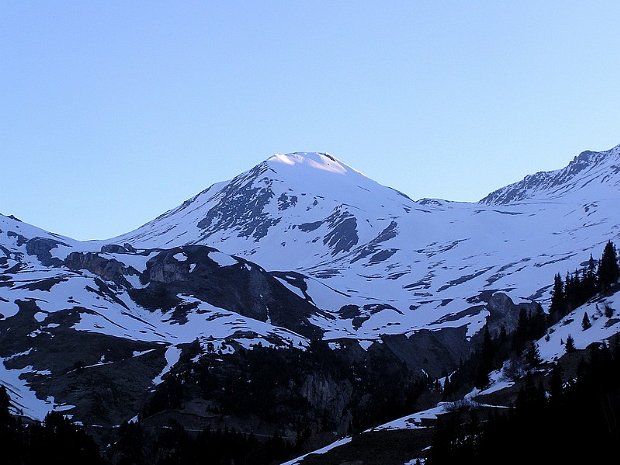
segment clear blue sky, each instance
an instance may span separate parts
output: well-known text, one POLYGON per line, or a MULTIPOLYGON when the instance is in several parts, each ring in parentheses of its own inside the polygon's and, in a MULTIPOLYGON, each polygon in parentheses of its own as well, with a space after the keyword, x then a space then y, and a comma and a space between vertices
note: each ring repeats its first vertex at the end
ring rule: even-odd
POLYGON ((228 179, 277 152, 326 151, 378 181, 401 190, 413 198, 440 197, 455 200, 477 200, 494 189, 536 171, 559 168, 584 149, 604 150, 620 143, 620 2, 614 1, 302 1, 43 1, 3 0, 0 4, 0 210, 46 229, 81 239, 104 238, 129 231, 218 181, 228 179))

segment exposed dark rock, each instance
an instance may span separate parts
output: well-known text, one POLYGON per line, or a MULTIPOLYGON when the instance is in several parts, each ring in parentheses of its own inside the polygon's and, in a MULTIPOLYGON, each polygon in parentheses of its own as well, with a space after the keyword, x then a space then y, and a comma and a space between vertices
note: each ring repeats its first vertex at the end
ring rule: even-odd
POLYGON ((533 302, 516 304, 511 300, 509 296, 501 292, 495 292, 490 298, 487 304, 487 308, 490 313, 487 322, 491 334, 498 334, 503 325, 509 333, 516 329, 521 309, 531 312, 535 311, 537 307, 537 303, 533 302))
MULTIPOLYGON (((163 251, 148 261, 144 277, 149 284, 143 289, 134 289, 130 291, 131 297, 139 304, 152 309, 158 308, 168 310, 180 304, 177 294, 191 295, 216 307, 236 312, 248 317, 263 321, 270 319, 273 324, 285 327, 307 336, 316 337, 323 332, 308 322, 308 317, 317 313, 317 309, 308 302, 290 291, 276 279, 254 264, 238 258, 238 265, 220 266, 209 257, 209 253, 218 251, 206 246, 187 246, 163 251), (174 256, 182 252, 188 257, 186 261, 179 262, 174 256), (193 272, 189 273, 190 263, 195 265, 193 272)), ((176 317, 182 319, 182 308, 177 310, 176 317)))
POLYGON ((359 239, 357 232, 357 221, 354 216, 347 212, 336 212, 330 216, 327 220, 332 229, 326 235, 323 240, 323 243, 328 245, 332 251, 332 256, 344 251, 347 252, 358 243, 359 239))
POLYGON ((12 231, 8 231, 7 233, 7 237, 15 237, 17 240, 16 244, 19 247, 28 242, 28 239, 22 235, 18 233, 12 231))
POLYGON ((310 232, 315 230, 319 228, 323 223, 322 221, 318 221, 310 223, 305 223, 298 225, 298 227, 301 231, 306 232, 310 232))
MULTIPOLYGON (((354 263, 372 254, 376 254, 380 248, 380 244, 389 240, 397 236, 398 234, 398 225, 395 221, 391 221, 390 225, 389 225, 376 237, 372 240, 358 252, 355 252, 358 254, 350 261, 354 263)), ((392 254, 396 252, 397 249, 389 249, 394 251, 392 254)), ((374 258, 375 257, 371 258, 371 263, 374 258)))
POLYGON ((397 249, 386 249, 388 250, 383 250, 375 254, 370 258, 369 263, 370 265, 374 265, 386 260, 387 260, 399 250, 397 249))
POLYGON ((257 240, 265 236, 270 228, 279 222, 281 218, 272 218, 262 210, 266 206, 274 195, 271 189, 271 180, 264 178, 264 187, 253 187, 253 182, 261 183, 258 179, 269 167, 264 163, 257 166, 250 171, 233 179, 224 189, 216 194, 217 203, 198 224, 199 228, 204 229, 203 237, 207 237, 220 230, 237 230, 240 237, 253 237, 257 240))
POLYGON ((124 245, 112 244, 106 244, 101 247, 101 253, 113 253, 117 254, 136 253, 136 249, 129 243, 125 243, 124 245))
POLYGON ((128 308, 126 304, 116 296, 116 293, 109 287, 107 283, 102 280, 98 278, 95 278, 95 284, 97 285, 97 289, 93 289, 92 287, 88 286, 84 287, 87 291, 96 293, 96 294, 105 299, 114 302, 128 310, 128 308))
POLYGON ((354 329, 359 329, 364 322, 368 320, 371 316, 384 310, 391 310, 401 314, 403 312, 388 304, 367 304, 362 307, 350 304, 340 308, 339 313, 340 317, 346 319, 351 319, 354 329))
POLYGON ((86 270, 98 276, 107 281, 111 281, 120 286, 127 287, 131 287, 124 275, 139 273, 132 268, 128 268, 122 263, 115 259, 111 259, 105 258, 96 253, 86 252, 88 253, 76 252, 71 252, 64 261, 65 266, 73 271, 86 270))
POLYGON ((297 203, 298 198, 294 195, 289 197, 286 193, 282 193, 278 199, 278 209, 281 211, 285 210, 290 207, 295 206, 297 203))
POLYGON ((462 276, 454 280, 449 281, 448 283, 442 286, 438 289, 438 293, 453 286, 458 285, 471 280, 477 277, 482 275, 491 269, 493 267, 488 267, 471 274, 462 276))
POLYGON ((351 319, 360 315, 360 309, 357 305, 353 305, 349 304, 344 306, 340 308, 339 313, 340 317, 346 319, 351 319))
POLYGON ((80 314, 90 311, 79 307, 50 313, 45 320, 45 329, 33 316, 40 311, 35 301, 16 301, 19 308, 17 315, 0 320, 0 356, 7 357, 19 353, 23 355, 3 361, 8 369, 21 369, 29 366, 44 373, 49 370, 49 375, 32 373, 21 376, 42 400, 53 395, 55 402, 76 405, 70 412, 75 419, 90 424, 118 424, 134 416, 151 384, 152 379, 162 370, 166 363, 164 356, 165 346, 158 344, 131 340, 73 329, 72 326, 80 321, 80 314), (139 357, 134 357, 134 352, 142 352, 150 349, 156 349, 139 357))
POLYGON ((49 292, 51 291, 52 287, 59 283, 67 281, 67 278, 59 277, 52 277, 54 278, 49 278, 35 281, 27 283, 17 287, 15 287, 19 289, 38 290, 49 292))
POLYGON ((306 399, 311 406, 321 411, 329 412, 334 420, 340 421, 342 415, 349 403, 353 389, 350 383, 347 380, 339 382, 328 376, 322 375, 315 373, 310 373, 305 376, 301 389, 301 396, 306 399))
POLYGON ((33 255, 37 257, 41 263, 45 266, 59 267, 63 264, 62 260, 51 256, 51 250, 55 248, 59 245, 66 245, 63 242, 47 238, 35 237, 35 238, 28 240, 26 244, 26 251, 28 255, 33 255))
POLYGON ((459 362, 468 355, 472 347, 466 336, 467 327, 463 326, 458 328, 443 328, 437 331, 421 330, 415 333, 408 338, 404 335, 388 335, 381 337, 384 343, 396 356, 407 364, 413 370, 423 370, 431 377, 438 377, 443 376, 458 367, 459 362))

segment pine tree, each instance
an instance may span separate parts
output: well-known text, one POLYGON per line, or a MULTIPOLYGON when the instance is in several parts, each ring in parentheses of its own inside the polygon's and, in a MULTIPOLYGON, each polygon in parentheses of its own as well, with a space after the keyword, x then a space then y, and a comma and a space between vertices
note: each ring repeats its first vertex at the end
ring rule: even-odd
POLYGON ((581 282, 578 271, 576 269, 574 273, 571 277, 569 281, 567 278, 566 291, 566 296, 568 304, 568 311, 572 310, 578 307, 582 303, 580 300, 580 294, 581 282))
POLYGON ((528 338, 533 339, 538 339, 544 335, 547 327, 547 316, 544 312, 541 305, 537 303, 534 311, 530 315, 528 338))
POLYGON ((582 320, 582 326, 583 330, 587 330, 588 329, 592 326, 589 318, 587 312, 584 312, 584 316, 582 320))
POLYGON ((539 367, 542 363, 542 359, 537 345, 535 342, 531 342, 528 346, 525 353, 525 359, 529 366, 534 368, 539 367))
POLYGON ((549 311, 554 319, 559 320, 566 312, 566 299, 563 281, 559 273, 554 276, 554 284, 552 294, 552 298, 550 307, 549 311))
POLYGON ((591 254, 590 256, 585 274, 584 283, 585 290, 587 294, 587 300, 596 294, 598 285, 597 280, 596 267, 596 263, 591 254))
POLYGON ((617 283, 620 274, 620 270, 618 264, 618 259, 616 249, 614 245, 611 241, 608 241, 604 249, 602 257, 599 263, 598 276, 598 280, 602 291, 608 291, 613 285, 617 283))
POLYGON ((482 350, 476 375, 475 384, 476 387, 481 388, 485 387, 489 382, 488 374, 492 370, 495 351, 488 327, 486 324, 484 331, 482 350))
POLYGON ((569 334, 567 337, 565 347, 566 353, 571 353, 575 352, 576 348, 575 349, 574 341, 573 337, 569 334))
POLYGON ((608 305, 610 304, 606 304, 605 306, 604 313, 607 318, 611 318, 613 316, 614 312, 613 308, 608 305))

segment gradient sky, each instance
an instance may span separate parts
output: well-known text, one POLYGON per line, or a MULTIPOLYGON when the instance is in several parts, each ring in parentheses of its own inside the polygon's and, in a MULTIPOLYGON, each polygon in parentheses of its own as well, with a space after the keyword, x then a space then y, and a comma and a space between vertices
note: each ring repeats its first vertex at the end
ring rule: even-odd
POLYGON ((529 173, 563 167, 583 149, 605 150, 620 143, 620 2, 614 1, 297 1, 49 1, 1 0, 0 5, 0 213, 11 214, 42 228, 80 239, 107 238, 135 228, 218 181, 228 179, 278 152, 326 151, 378 181, 401 190, 413 198, 430 197, 472 201, 529 173))

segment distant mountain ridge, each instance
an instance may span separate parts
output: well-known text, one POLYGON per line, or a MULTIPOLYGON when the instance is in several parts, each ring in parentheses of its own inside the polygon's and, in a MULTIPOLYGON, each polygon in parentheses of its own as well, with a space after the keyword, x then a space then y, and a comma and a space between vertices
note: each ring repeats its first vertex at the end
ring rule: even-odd
POLYGON ((522 181, 506 186, 491 193, 479 202, 487 204, 503 205, 541 196, 558 197, 572 190, 579 189, 596 180, 602 183, 609 183, 616 187, 620 186, 620 181, 617 176, 620 171, 620 145, 603 152, 584 151, 572 160, 566 168, 547 172, 539 172, 535 174, 526 176, 522 181))

